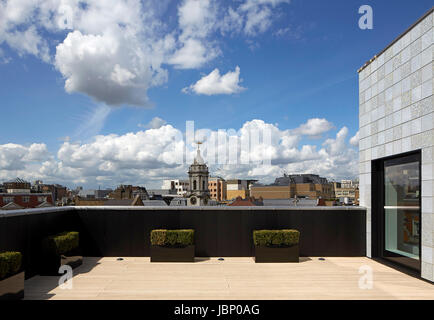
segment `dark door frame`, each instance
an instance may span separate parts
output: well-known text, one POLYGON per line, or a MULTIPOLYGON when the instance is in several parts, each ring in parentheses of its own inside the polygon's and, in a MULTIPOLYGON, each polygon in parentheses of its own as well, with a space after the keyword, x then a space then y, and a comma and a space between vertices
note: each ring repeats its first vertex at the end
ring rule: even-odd
POLYGON ((419 175, 420 187, 422 190, 421 169, 421 150, 409 152, 379 159, 372 161, 371 180, 372 185, 371 192, 371 253, 372 257, 383 261, 390 265, 398 267, 400 269, 406 269, 412 273, 416 272, 419 277, 421 273, 421 262, 422 258, 421 253, 422 222, 421 197, 422 192, 420 192, 419 203, 420 211, 419 222, 420 226, 419 235, 419 260, 413 259, 392 253, 388 251, 386 257, 385 242, 385 237, 384 204, 385 200, 384 171, 384 165, 386 161, 395 160, 397 164, 410 162, 419 161, 419 175))

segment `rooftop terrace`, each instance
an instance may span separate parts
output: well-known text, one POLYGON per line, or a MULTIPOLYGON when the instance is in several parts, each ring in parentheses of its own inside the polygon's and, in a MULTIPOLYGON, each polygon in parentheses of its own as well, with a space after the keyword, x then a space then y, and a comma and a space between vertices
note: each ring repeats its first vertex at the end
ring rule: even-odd
POLYGON ((36 276, 26 281, 25 286, 26 294, 25 299, 31 300, 50 299, 118 299, 138 299, 171 300, 175 299, 198 300, 240 299, 245 300, 316 299, 364 299, 434 299, 434 289, 432 284, 412 277, 367 258, 361 257, 342 257, 328 258, 324 261, 306 257, 300 259, 300 263, 255 264, 251 257, 234 257, 219 261, 215 258, 197 258, 195 263, 150 263, 149 257, 130 257, 118 262, 114 257, 97 258, 86 257, 82 266, 74 269, 72 289, 62 289, 57 285, 59 277, 48 277, 36 276), (358 284, 361 276, 358 269, 362 266, 371 266, 373 271, 373 289, 360 289, 358 284))
POLYGON ((0 251, 19 251, 23 253, 26 274, 25 299, 434 299, 434 290, 431 284, 397 271, 366 257, 366 209, 359 207, 204 207, 104 207, 58 207, 12 211, 0 214, 0 251), (37 267, 40 257, 38 253, 43 238, 60 232, 73 230, 80 232, 80 246, 84 259, 83 265, 73 270, 73 289, 65 290, 58 286, 59 277, 39 276, 37 267), (252 232, 259 229, 279 229, 292 228, 300 230, 300 263, 256 264, 253 259, 254 251, 252 232), (195 230, 195 263, 150 263, 150 231, 158 228, 195 230), (359 268, 366 265, 372 268, 374 287, 369 290, 359 289, 359 268), (225 261, 220 261, 215 257, 225 257, 225 261), (314 257, 326 257, 325 262, 314 257))

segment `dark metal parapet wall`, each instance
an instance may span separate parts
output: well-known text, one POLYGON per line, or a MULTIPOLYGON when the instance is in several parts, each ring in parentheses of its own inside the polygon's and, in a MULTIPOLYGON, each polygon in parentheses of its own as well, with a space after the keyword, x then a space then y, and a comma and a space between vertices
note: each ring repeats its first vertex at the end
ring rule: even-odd
POLYGON ((18 250, 24 252, 26 268, 31 271, 35 268, 39 243, 45 236, 67 230, 76 230, 80 231, 83 256, 149 256, 149 235, 151 230, 157 228, 195 228, 196 256, 253 256, 252 231, 256 229, 273 229, 292 228, 301 231, 300 246, 300 255, 305 256, 366 256, 366 209, 358 207, 270 208, 266 207, 246 208, 212 207, 194 208, 180 207, 174 208, 146 207, 63 207, 35 210, 16 211, 0 215, 0 251, 9 250, 18 250))
POLYGON ((316 209, 272 209, 264 208, 252 210, 246 209, 236 209, 226 210, 209 208, 200 210, 183 209, 171 210, 164 209, 128 210, 122 209, 112 210, 93 208, 77 210, 83 229, 83 239, 88 250, 84 255, 105 256, 149 256, 149 235, 152 229, 161 228, 190 228, 195 229, 196 256, 235 256, 242 257, 254 255, 252 237, 253 229, 272 229, 293 228, 301 231, 300 246, 300 254, 304 256, 366 256, 366 211, 362 208, 346 210, 328 208, 316 209))

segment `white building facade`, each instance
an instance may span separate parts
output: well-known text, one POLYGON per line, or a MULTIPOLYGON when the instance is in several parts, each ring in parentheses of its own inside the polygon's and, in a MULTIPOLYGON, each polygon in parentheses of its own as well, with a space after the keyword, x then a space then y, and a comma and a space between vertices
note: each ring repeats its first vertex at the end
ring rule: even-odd
POLYGON ((181 180, 175 179, 177 180, 164 180, 163 183, 162 189, 169 190, 176 190, 178 196, 185 196, 190 189, 190 185, 189 180, 181 180))
POLYGON ((366 234, 367 238, 367 256, 380 258, 415 271, 423 278, 430 281, 434 281, 434 219, 433 215, 434 201, 434 132, 433 92, 433 8, 411 27, 359 70, 359 145, 360 205, 367 208, 366 234))

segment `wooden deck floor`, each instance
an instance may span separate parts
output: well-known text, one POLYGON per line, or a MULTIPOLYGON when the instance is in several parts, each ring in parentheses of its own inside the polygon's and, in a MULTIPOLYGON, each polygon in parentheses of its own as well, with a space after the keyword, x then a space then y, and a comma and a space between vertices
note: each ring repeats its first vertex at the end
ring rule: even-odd
POLYGON ((26 299, 192 299, 196 300, 203 299, 341 299, 434 299, 434 285, 412 277, 366 258, 327 258, 324 262, 314 258, 301 258, 302 262, 295 264, 255 264, 252 258, 227 258, 223 261, 219 261, 215 258, 207 259, 199 259, 194 263, 150 263, 149 258, 126 258, 122 261, 118 261, 114 258, 94 258, 86 257, 82 266, 74 270, 73 289, 61 289, 58 285, 58 277, 45 277, 37 276, 25 281, 26 299), (359 268, 365 265, 373 269, 373 289, 359 289, 359 268))

